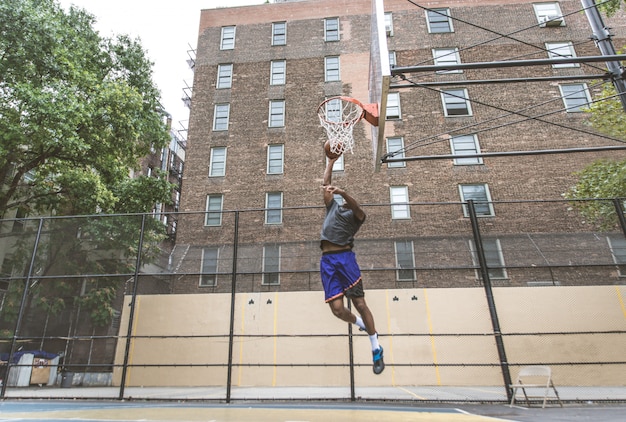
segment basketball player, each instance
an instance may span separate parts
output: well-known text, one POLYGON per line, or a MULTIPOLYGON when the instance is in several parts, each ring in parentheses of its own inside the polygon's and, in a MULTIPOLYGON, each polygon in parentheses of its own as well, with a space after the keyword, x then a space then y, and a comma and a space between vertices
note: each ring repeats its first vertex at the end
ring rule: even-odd
POLYGON ((324 174, 323 189, 323 197, 326 208, 326 215, 321 232, 321 242, 322 256, 320 262, 321 277, 325 293, 325 299, 334 315, 341 320, 357 325, 361 331, 366 331, 370 339, 373 357, 373 372, 378 375, 384 371, 383 349, 379 343, 373 316, 365 301, 361 273, 352 249, 354 236, 364 222, 366 215, 356 200, 347 194, 345 190, 331 185, 332 173, 333 166, 338 156, 328 159, 324 174), (344 304, 344 296, 351 300, 360 316, 353 314, 344 304), (343 206, 334 199, 334 195, 340 195, 343 199, 343 206))

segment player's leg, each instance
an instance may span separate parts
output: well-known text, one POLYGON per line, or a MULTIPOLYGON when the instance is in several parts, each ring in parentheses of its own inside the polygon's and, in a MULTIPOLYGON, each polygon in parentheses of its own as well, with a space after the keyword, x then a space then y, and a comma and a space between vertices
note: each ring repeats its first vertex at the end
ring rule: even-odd
POLYGON ((332 312, 334 316, 346 322, 354 324, 356 321, 356 316, 344 305, 343 295, 335 298, 328 302, 332 312))

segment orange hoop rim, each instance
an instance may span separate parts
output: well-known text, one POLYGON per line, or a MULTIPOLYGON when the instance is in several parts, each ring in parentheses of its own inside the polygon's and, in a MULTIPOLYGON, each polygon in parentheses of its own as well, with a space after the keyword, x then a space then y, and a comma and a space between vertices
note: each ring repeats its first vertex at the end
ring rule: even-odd
POLYGON ((355 124, 364 118, 371 124, 378 127, 378 104, 364 104, 352 97, 344 96, 336 96, 325 99, 317 108, 318 115, 328 124, 341 124, 346 125, 351 124, 355 124), (330 121, 326 119, 325 113, 320 113, 325 105, 330 101, 338 100, 350 102, 360 107, 362 111, 356 118, 346 121, 330 121))

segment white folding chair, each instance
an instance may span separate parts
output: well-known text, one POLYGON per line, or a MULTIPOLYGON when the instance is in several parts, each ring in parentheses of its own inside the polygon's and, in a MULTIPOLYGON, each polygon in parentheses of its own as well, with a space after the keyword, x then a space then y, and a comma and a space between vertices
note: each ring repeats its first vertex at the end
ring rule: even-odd
POLYGON ((512 392, 512 396, 510 406, 514 405, 516 398, 517 392, 520 388, 524 395, 528 407, 530 407, 530 398, 543 398, 542 408, 545 408, 551 389, 554 393, 554 397, 549 398, 557 400, 561 407, 564 407, 552 380, 551 372, 551 368, 547 366, 523 366, 520 370, 515 383, 510 385, 512 392), (541 395, 533 395, 528 393, 527 388, 531 392, 540 390, 544 393, 541 395))

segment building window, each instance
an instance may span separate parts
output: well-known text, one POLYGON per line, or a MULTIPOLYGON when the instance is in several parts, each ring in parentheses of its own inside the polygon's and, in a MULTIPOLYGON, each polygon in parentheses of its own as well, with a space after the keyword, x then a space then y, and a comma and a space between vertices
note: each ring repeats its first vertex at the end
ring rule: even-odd
MULTIPOLYGON (((453 155, 465 155, 478 154, 481 152, 479 143, 476 135, 464 135, 460 136, 455 136, 450 138, 451 150, 453 155)), ((454 165, 478 165, 483 164, 482 157, 468 157, 466 158, 457 158, 453 160, 454 165)))
POLYGON ((545 3, 534 3, 533 6, 535 13, 536 17, 540 27, 553 27, 564 26, 565 24, 560 7, 558 2, 547 2, 545 3))
MULTIPOLYGON (((432 52, 435 65, 455 65, 461 63, 458 48, 440 48, 438 49, 433 49, 432 52)), ((458 69, 454 70, 444 70, 435 72, 439 74, 456 73, 462 73, 462 70, 458 69)))
POLYGON ((386 35, 390 37, 394 35, 393 26, 393 16, 391 12, 386 12, 384 15, 385 29, 386 35))
POLYGON ((263 249, 263 278, 262 285, 280 285, 280 257, 281 247, 278 245, 266 245, 263 249))
POLYGON ((396 274, 397 281, 416 281, 416 273, 414 269, 415 266, 413 241, 395 241, 396 269, 397 267, 396 274))
POLYGON ((620 277, 626 277, 626 240, 623 235, 615 235, 617 236, 606 237, 610 248, 614 263, 617 265, 618 275, 620 277))
POLYGON ((444 111, 446 117, 467 116, 471 116, 472 112, 467 90, 465 89, 442 90, 442 99, 444 111))
POLYGON ((447 8, 438 8, 434 9, 426 10, 427 24, 429 33, 445 33, 454 32, 452 21, 450 18, 450 10, 447 8))
POLYGON ((333 56, 329 57, 325 57, 325 81, 328 82, 336 81, 340 81, 340 62, 338 56, 333 56))
POLYGON ((212 147, 210 154, 209 177, 220 177, 225 176, 226 154, 226 147, 212 147))
POLYGON ((219 249, 216 247, 211 247, 202 249, 201 272, 199 283, 199 286, 204 287, 213 287, 217 285, 218 257, 219 253, 219 249))
MULTIPOLYGON (((391 137, 387 139, 387 153, 391 154, 395 152, 392 158, 400 159, 404 158, 404 142, 402 137, 391 137)), ((391 162, 387 163, 387 168, 399 168, 406 167, 406 163, 403 161, 396 162, 391 162)))
POLYGON ((271 68, 270 85, 284 85, 286 82, 286 61, 284 60, 271 61, 271 68))
POLYGON ((390 67, 392 67, 392 68, 397 65, 397 62, 396 53, 394 50, 390 50, 389 53, 389 59, 390 67))
POLYGON ((336 18, 329 18, 325 19, 324 23, 325 37, 326 42, 336 41, 340 41, 339 24, 339 18, 335 17, 336 18))
POLYGON ((487 184, 463 184, 459 186, 460 197, 463 204, 464 217, 469 217, 467 201, 472 200, 474 204, 474 207, 477 217, 490 217, 495 215, 490 195, 489 189, 487 184))
POLYGON ((287 25, 286 22, 276 22, 272 24, 272 45, 286 45, 286 29, 287 25))
POLYGON ((207 196, 206 208, 205 225, 208 226, 220 226, 222 221, 223 195, 219 194, 212 195, 207 196))
POLYGON ((266 194, 266 200, 265 223, 268 224, 282 224, 282 204, 283 196, 282 192, 272 192, 266 194))
MULTIPOLYGON (((555 42, 553 43, 546 43, 545 45, 548 52, 548 58, 567 58, 576 57, 575 51, 572 42, 555 42)), ((578 67, 581 66, 577 63, 564 63, 562 64, 553 64, 552 67, 557 68, 578 67)))
MULTIPOLYGON (((499 239, 489 239, 483 238, 482 245, 489 276, 490 279, 508 279, 503 255, 499 239)), ((470 240, 469 243, 473 264, 475 266, 479 266, 480 264, 474 240, 470 240)), ((476 269, 476 278, 481 280, 480 272, 476 269)))
MULTIPOLYGON (((343 154, 334 162, 332 170, 333 172, 342 171, 344 170, 344 154, 343 154)), ((325 159, 328 161, 328 158, 325 159)))
POLYGON ((267 174, 282 174, 284 165, 284 145, 280 144, 274 145, 268 145, 267 152, 267 174))
POLYGON ((220 50, 227 50, 234 49, 235 43, 235 32, 236 26, 228 26, 222 27, 221 34, 221 39, 220 50))
POLYGON ((228 130, 229 120, 230 104, 216 104, 214 108, 214 112, 213 131, 224 131, 228 130))
POLYGON ((341 121, 342 115, 342 104, 341 100, 337 99, 333 99, 326 102, 326 120, 333 122, 337 122, 341 121))
POLYGON ((232 84, 232 80, 233 64, 219 64, 218 67, 218 77, 216 89, 224 89, 231 88, 232 84))
POLYGON ((284 127, 285 123, 285 100, 272 100, 269 104, 269 127, 284 127))
POLYGON ((386 119, 390 120, 393 119, 401 119, 400 97, 400 93, 396 92, 388 94, 387 100, 386 113, 386 119))
POLYGON ((410 208, 408 204, 409 200, 408 193, 408 186, 391 186, 390 189, 390 195, 392 219, 410 219, 410 208))
POLYGON ((585 107, 591 102, 590 94, 589 94, 586 83, 580 84, 563 84, 559 86, 564 104, 567 112, 582 112, 585 107))

